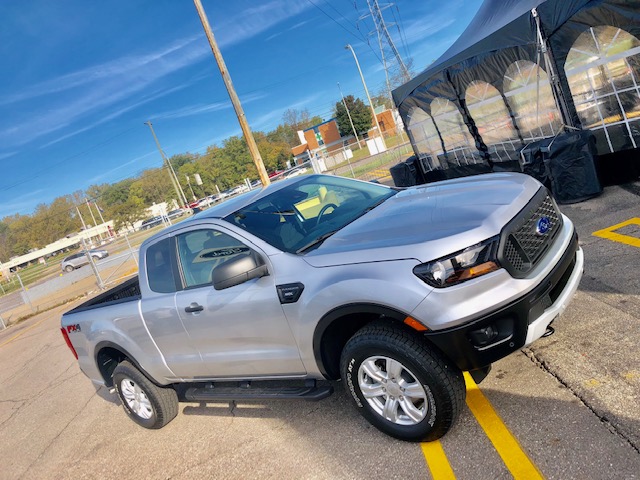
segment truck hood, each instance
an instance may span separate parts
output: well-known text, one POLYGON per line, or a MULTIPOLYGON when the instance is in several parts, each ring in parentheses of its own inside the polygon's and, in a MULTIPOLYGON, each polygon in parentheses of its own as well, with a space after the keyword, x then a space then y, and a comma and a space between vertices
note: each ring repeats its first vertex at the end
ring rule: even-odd
POLYGON ((331 236, 318 248, 305 255, 304 259, 311 265, 317 267, 405 259, 415 259, 421 263, 433 260, 463 249, 499 234, 504 226, 525 206, 541 186, 539 182, 526 175, 514 173, 496 173, 445 181, 405 189, 331 236))

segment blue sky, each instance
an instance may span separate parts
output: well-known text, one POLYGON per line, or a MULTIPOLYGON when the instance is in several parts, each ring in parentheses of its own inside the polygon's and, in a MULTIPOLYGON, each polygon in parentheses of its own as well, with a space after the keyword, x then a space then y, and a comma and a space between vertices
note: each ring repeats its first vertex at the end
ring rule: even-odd
MULTIPOLYGON (((113 183, 162 164, 146 122, 150 119, 167 156, 185 152, 202 152, 209 146, 241 132, 192 0, 114 0, 107 2, 26 0, 0 2, 0 61, 3 66, 0 84, 0 218, 17 213, 30 214, 39 203, 48 203, 56 197, 100 183, 113 183)), ((334 104, 339 100, 338 81, 344 93, 366 98, 353 58, 343 46, 349 42, 357 53, 369 90, 376 93, 383 86, 384 76, 373 36, 369 46, 364 39, 372 28, 371 19, 358 20, 365 12, 366 0, 330 0, 236 0, 232 2, 202 0, 251 127, 265 132, 278 126, 286 109, 304 109, 325 119, 331 118, 334 104)), ((387 23, 397 21, 404 36, 402 42, 397 27, 389 28, 401 53, 412 57, 416 74, 441 55, 462 32, 480 6, 481 0, 399 0, 384 12, 387 23)))

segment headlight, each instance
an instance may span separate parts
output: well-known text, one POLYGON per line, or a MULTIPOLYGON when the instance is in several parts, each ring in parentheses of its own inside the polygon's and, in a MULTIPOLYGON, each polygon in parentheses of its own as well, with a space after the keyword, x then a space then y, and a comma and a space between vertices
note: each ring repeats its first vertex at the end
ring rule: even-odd
POLYGON ((433 287, 440 288, 458 284, 485 274, 498 270, 500 267, 496 257, 499 243, 499 237, 495 237, 488 240, 437 260, 416 266, 413 270, 414 274, 433 287))

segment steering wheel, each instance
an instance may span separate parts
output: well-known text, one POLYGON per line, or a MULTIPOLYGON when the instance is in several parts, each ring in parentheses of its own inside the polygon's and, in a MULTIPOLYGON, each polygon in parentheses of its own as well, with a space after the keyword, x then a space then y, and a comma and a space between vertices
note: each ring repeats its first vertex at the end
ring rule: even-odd
POLYGON ((336 205, 332 203, 328 203, 322 207, 317 217, 315 226, 317 227, 320 223, 322 217, 326 212, 329 208, 333 208, 334 210, 338 208, 337 205, 336 205))

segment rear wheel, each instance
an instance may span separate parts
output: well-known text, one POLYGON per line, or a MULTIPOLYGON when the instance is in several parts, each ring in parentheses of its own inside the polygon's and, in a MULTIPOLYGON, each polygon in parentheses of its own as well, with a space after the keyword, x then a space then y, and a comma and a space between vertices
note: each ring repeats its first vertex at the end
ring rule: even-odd
POLYGON ((342 377, 362 415, 378 429, 396 438, 409 441, 431 441, 442 437, 452 426, 464 406, 465 386, 461 371, 423 343, 416 335, 388 324, 371 324, 358 331, 347 343, 343 351, 341 362, 342 377))
POLYGON ((146 378, 141 372, 128 361, 124 361, 117 365, 113 372, 113 379, 116 390, 125 410, 132 420, 143 427, 151 429, 159 429, 171 421, 178 414, 178 398, 175 390, 170 387, 159 387, 146 378))
POLYGON ((71 272, 75 269, 74 268, 72 265, 68 265, 65 267, 65 271, 67 272, 71 272))

